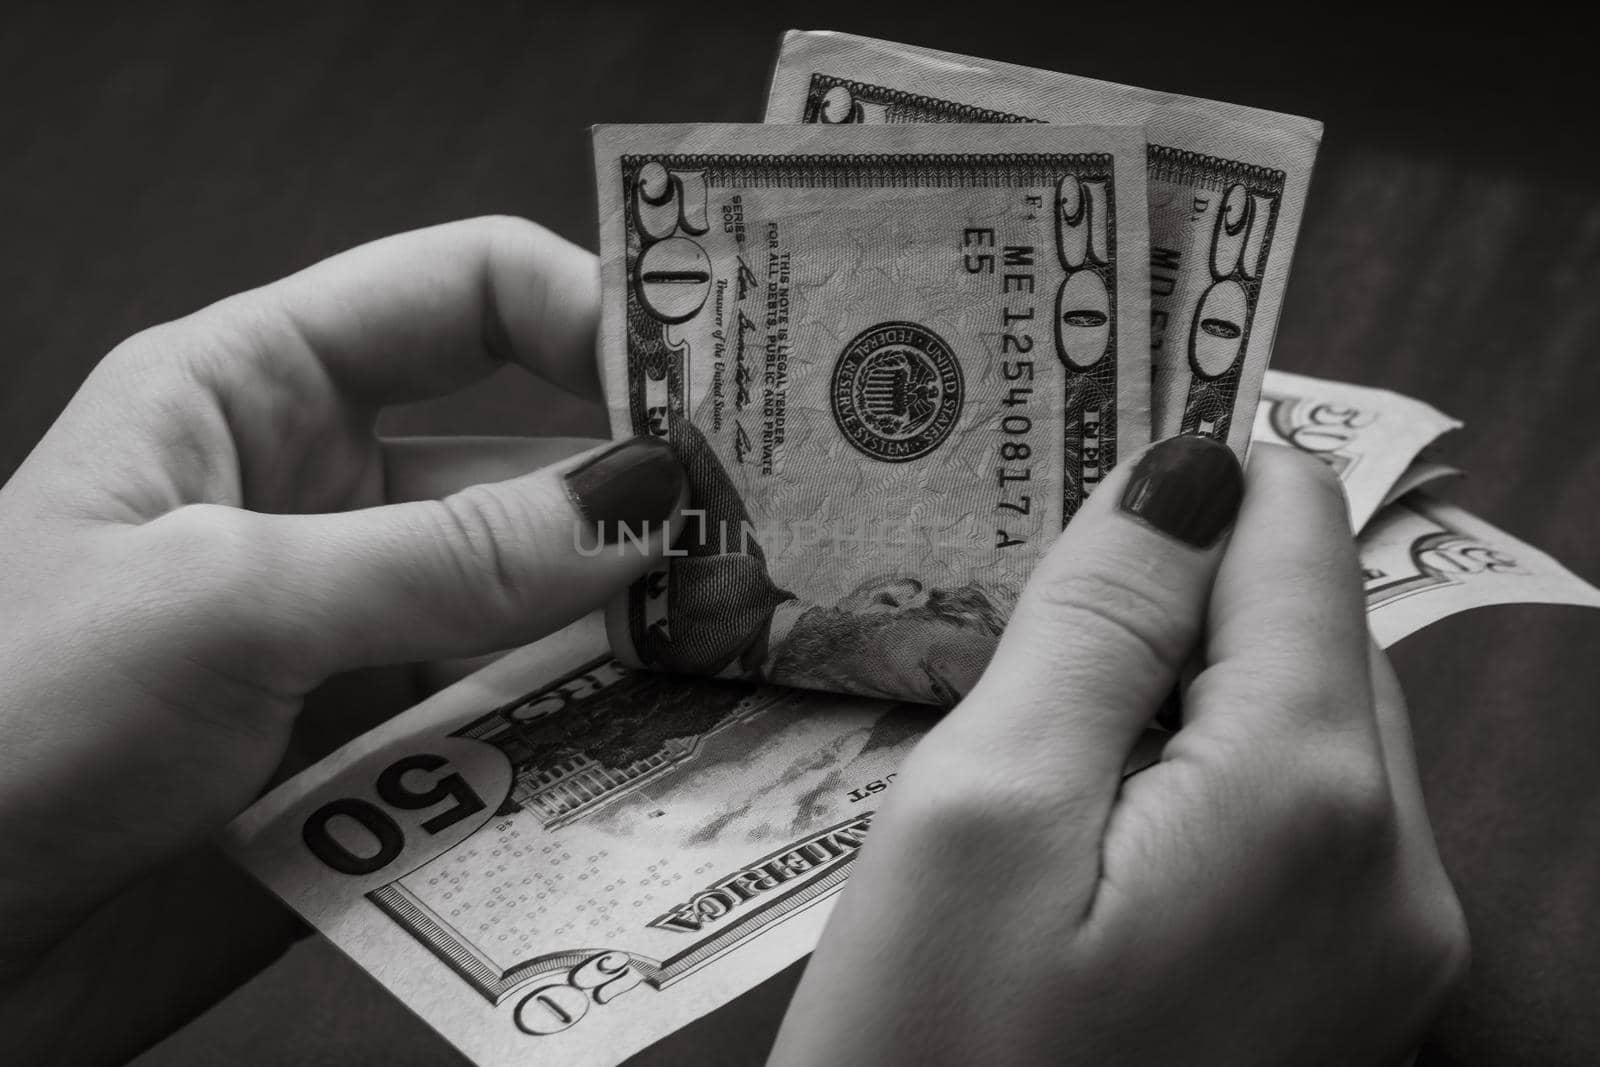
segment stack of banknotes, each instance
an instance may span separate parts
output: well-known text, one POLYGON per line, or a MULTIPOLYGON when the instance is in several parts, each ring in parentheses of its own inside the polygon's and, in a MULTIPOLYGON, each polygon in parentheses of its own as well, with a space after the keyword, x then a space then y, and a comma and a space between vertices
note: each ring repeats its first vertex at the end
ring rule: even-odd
POLYGON ((1321 128, 1307 119, 832 33, 790 33, 781 44, 764 125, 601 127, 595 133, 604 298, 601 347, 614 433, 665 435, 690 472, 694 511, 672 557, 605 612, 501 660, 350 744, 266 796, 228 830, 229 847, 248 869, 478 1064, 613 1065, 769 977, 812 949, 899 763, 946 706, 971 685, 1033 564, 1114 463, 1155 437, 1209 433, 1241 452, 1262 440, 1314 452, 1340 473, 1364 567, 1370 628, 1385 647, 1437 619, 1475 606, 1521 601, 1600 605, 1600 594, 1545 554, 1422 490, 1455 471, 1429 457, 1430 444, 1460 424, 1418 399, 1266 370, 1321 128))

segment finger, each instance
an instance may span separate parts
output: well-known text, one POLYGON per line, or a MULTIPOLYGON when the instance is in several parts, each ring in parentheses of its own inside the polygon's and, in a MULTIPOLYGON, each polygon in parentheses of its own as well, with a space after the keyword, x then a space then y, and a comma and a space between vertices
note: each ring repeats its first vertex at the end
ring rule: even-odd
POLYGON ((1390 817, 1390 788, 1377 734, 1360 577, 1342 489, 1329 467, 1291 449, 1256 444, 1246 476, 1245 499, 1211 591, 1204 668, 1184 693, 1184 723, 1167 745, 1160 764, 1129 782, 1103 852, 1107 881, 1126 883, 1149 854, 1165 856, 1167 877, 1183 881, 1183 896, 1199 916, 1215 904, 1216 893, 1239 878, 1217 872, 1252 872, 1262 856, 1275 856, 1282 872, 1322 862, 1291 851, 1322 848, 1359 828, 1390 817))
POLYGON ((1203 882, 1220 870, 1251 870, 1252 858, 1271 853, 1303 826, 1301 837, 1314 841, 1326 815, 1336 822, 1346 810, 1387 809, 1389 790, 1374 712, 1362 586, 1342 488, 1331 470, 1315 458, 1274 445, 1255 445, 1245 475, 1245 497, 1211 591, 1205 642, 1205 667, 1184 694, 1184 722, 1163 751, 1161 764, 1130 782, 1120 807, 1123 835, 1107 834, 1106 868, 1110 877, 1132 871, 1146 849, 1158 849, 1198 880, 1188 893, 1200 902, 1212 899, 1203 882))
POLYGON ((473 485, 512 479, 568 458, 604 443, 598 439, 567 437, 508 437, 456 436, 448 437, 400 437, 382 441, 385 482, 385 499, 389 503, 439 499, 473 485))
POLYGON ((284 279, 224 301, 199 313, 245 320, 270 333, 263 350, 281 359, 286 339, 300 340, 344 394, 378 406, 448 394, 487 375, 507 361, 518 363, 546 381, 585 397, 600 397, 594 350, 599 304, 598 267, 594 255, 526 219, 486 217, 442 225, 385 238, 336 255, 284 279))
POLYGON ((211 602, 248 640, 205 649, 206 654, 251 677, 268 666, 284 678, 270 681, 276 691, 308 689, 330 674, 370 665, 474 656, 533 640, 604 604, 657 560, 675 532, 687 485, 682 469, 663 440, 634 438, 507 481, 474 485, 445 498, 321 515, 272 515, 204 505, 181 508, 138 529, 146 536, 170 539, 165 548, 191 556, 190 572, 210 576, 211 602))
POLYGON ((1329 467, 1294 450, 1257 444, 1252 451, 1242 507, 1211 591, 1204 668, 1185 693, 1185 722, 1169 742, 1157 767, 1129 781, 1102 842, 1103 871, 1100 917, 1133 916, 1163 900, 1167 922, 1198 937, 1218 927, 1218 916, 1247 918, 1254 901, 1292 890, 1302 873, 1345 872, 1356 879, 1393 826, 1394 803, 1377 731, 1360 576, 1342 488, 1329 467), (1149 878, 1153 856, 1160 857, 1160 877, 1149 878))
POLYGON ((1237 462, 1226 445, 1199 436, 1182 436, 1159 443, 1117 469, 1084 505, 1031 576, 990 665, 970 697, 952 714, 1023 759, 1041 760, 1108 798, 1114 793, 1124 763, 1200 635, 1208 592, 1222 551, 1221 538, 1238 508, 1244 482, 1237 462))
POLYGON ((1245 500, 1211 595, 1205 668, 1186 693, 1184 726, 1172 752, 1221 732, 1234 741, 1255 746, 1276 737, 1298 745, 1308 728, 1325 727, 1375 741, 1367 651, 1369 641, 1356 547, 1349 531, 1345 499, 1337 476, 1322 462, 1288 448, 1261 444, 1252 450, 1245 500))

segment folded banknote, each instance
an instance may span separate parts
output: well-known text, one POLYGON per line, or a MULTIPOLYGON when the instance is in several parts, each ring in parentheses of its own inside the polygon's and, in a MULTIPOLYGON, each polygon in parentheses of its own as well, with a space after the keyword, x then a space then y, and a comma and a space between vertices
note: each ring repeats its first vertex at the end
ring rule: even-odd
POLYGON ((685 529, 662 567, 635 584, 608 614, 613 648, 626 663, 686 673, 762 678, 787 685, 951 704, 985 666, 1019 588, 1037 559, 1123 451, 1148 442, 1145 143, 1139 127, 699 126, 599 127, 595 134, 602 273, 601 357, 614 434, 654 434, 670 441, 685 465, 692 493, 685 529))
POLYGON ((1424 451, 1444 434, 1461 426, 1460 422, 1425 403, 1394 392, 1269 370, 1265 375, 1261 402, 1256 412, 1252 442, 1285 445, 1316 456, 1337 470, 1345 490, 1354 531, 1362 530, 1381 507, 1428 482, 1456 473, 1452 467, 1422 458, 1424 451))

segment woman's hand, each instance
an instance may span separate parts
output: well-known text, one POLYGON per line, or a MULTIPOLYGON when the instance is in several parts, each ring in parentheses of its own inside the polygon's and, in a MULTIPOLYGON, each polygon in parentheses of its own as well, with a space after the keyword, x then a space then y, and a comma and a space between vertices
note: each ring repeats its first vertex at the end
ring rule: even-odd
POLYGON ((784 1022, 772 1063, 1354 1065, 1399 1063, 1414 1046, 1468 957, 1463 916, 1435 849, 1422 802, 1401 692, 1389 665, 1367 636, 1358 568, 1338 482, 1321 463, 1272 446, 1256 448, 1240 510, 1240 474, 1230 452, 1201 438, 1161 442, 1108 477, 1037 570, 989 668, 974 690, 918 747, 897 779, 784 1022), (1196 646, 1204 648, 1203 668, 1183 695, 1185 721, 1155 765, 1124 781, 1123 764, 1196 646), (1237 527, 1225 547, 1220 536, 1237 511, 1237 527))
POLYGON ((330 675, 355 668, 475 655, 533 640, 596 607, 641 573, 661 550, 684 489, 681 469, 663 444, 637 441, 569 459, 571 447, 485 441, 380 441, 373 428, 383 406, 449 393, 514 360, 559 389, 598 396, 594 351, 599 285, 594 257, 533 224, 513 219, 479 219, 382 240, 132 338, 102 361, 0 495, 0 892, 0 986, 18 986, 48 971, 42 961, 93 909, 154 865, 202 841, 254 798, 278 764, 303 697, 330 675), (651 523, 648 547, 592 552, 596 523, 651 523))

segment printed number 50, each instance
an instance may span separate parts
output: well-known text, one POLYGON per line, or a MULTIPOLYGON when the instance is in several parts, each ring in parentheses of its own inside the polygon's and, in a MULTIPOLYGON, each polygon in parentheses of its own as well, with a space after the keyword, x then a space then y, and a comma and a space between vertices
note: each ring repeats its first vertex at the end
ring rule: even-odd
MULTIPOLYGON (((302 839, 312 854, 335 871, 354 876, 370 875, 388 865, 403 852, 405 844, 402 828, 391 815, 373 803, 357 798, 340 798, 323 805, 308 817, 302 829, 302 839), (333 836, 328 826, 336 816, 344 816, 362 827, 377 845, 370 855, 357 854, 333 836)), ((443 774, 423 789, 414 788, 406 777, 414 772, 436 772, 450 765, 442 756, 424 753, 405 757, 385 767, 376 780, 376 793, 387 804, 402 811, 423 811, 451 799, 453 805, 421 822, 422 829, 432 836, 484 809, 484 802, 458 773, 443 774)))
POLYGON ((639 299, 655 320, 670 324, 684 322, 696 316, 708 297, 712 283, 712 264, 703 246, 693 238, 708 233, 707 184, 704 172, 669 171, 657 161, 645 163, 637 173, 633 208, 641 236, 641 252, 636 263, 634 282, 639 299))

